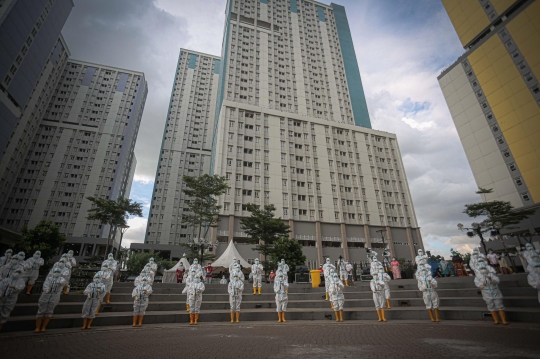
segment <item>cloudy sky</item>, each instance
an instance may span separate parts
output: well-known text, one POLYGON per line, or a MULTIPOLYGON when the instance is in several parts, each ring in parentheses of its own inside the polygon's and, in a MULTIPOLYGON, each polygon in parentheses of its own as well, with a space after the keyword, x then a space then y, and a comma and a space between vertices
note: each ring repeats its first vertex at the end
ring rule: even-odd
MULTIPOLYGON (((440 0, 335 0, 346 8, 373 128, 397 134, 418 219, 426 246, 435 253, 448 254, 451 247, 469 252, 476 243, 457 231, 456 223, 471 223, 462 212, 464 204, 479 201, 473 177, 436 78, 444 68, 455 61, 463 51, 440 0)), ((226 0, 75 0, 75 6, 63 30, 72 58, 144 72, 149 86, 148 96, 136 147, 137 165, 131 198, 144 203, 147 217, 161 141, 179 48, 186 48, 220 56, 226 0)), ((127 242, 143 242, 147 218, 134 218, 129 221, 131 228, 126 234, 127 242)))

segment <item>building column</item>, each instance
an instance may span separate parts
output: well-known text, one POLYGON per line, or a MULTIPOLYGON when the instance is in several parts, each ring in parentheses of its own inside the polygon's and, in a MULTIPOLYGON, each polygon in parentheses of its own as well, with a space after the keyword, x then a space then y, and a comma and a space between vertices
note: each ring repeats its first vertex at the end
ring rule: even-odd
POLYGON ((93 244, 92 247, 91 256, 94 256, 96 253, 97 248, 97 244, 93 244))
POLYGON ((411 253, 411 259, 413 262, 416 256, 416 251, 415 249, 411 231, 410 227, 407 227, 406 229, 406 233, 408 241, 408 245, 411 253))
POLYGON ((211 230, 212 232, 211 237, 212 243, 215 243, 216 239, 217 241, 218 227, 212 227, 211 230))
POLYGON ((340 224, 342 242, 343 254, 343 255, 345 259, 349 259, 348 244, 347 240, 346 225, 343 223, 340 224))
POLYGON ((289 220, 289 225, 290 229, 289 236, 290 239, 294 239, 295 238, 294 227, 294 220, 290 219, 289 220))
POLYGON ((423 241, 420 230, 420 228, 415 228, 416 233, 418 242, 418 246, 420 249, 421 247, 425 254, 425 249, 423 241))
POLYGON ((228 235, 228 243, 229 243, 233 240, 234 234, 234 216, 232 215, 230 216, 229 217, 228 235))
POLYGON ((79 251, 79 256, 83 256, 84 244, 85 243, 82 243, 79 251))
POLYGON ((322 242, 321 228, 320 221, 316 221, 315 226, 316 224, 316 244, 319 264, 323 264, 322 242))
POLYGON ((364 234, 366 242, 365 243, 365 248, 371 248, 371 241, 370 236, 369 227, 366 223, 364 226, 364 234))
POLYGON ((386 230, 388 245, 391 255, 391 257, 396 257, 394 245, 393 240, 391 233, 391 230, 389 226, 386 226, 386 230))

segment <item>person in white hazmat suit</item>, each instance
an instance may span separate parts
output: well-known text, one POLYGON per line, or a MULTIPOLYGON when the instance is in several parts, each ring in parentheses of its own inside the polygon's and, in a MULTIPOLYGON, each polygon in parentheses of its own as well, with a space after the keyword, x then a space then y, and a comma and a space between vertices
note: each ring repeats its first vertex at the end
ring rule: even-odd
POLYGON ((336 317, 336 321, 343 321, 343 308, 345 299, 343 291, 344 287, 343 281, 338 277, 337 273, 333 273, 333 274, 329 279, 330 282, 328 287, 329 291, 329 296, 336 317))
POLYGON ((28 286, 26 292, 27 295, 31 294, 31 291, 39 275, 39 271, 40 267, 44 265, 44 261, 41 257, 41 251, 37 250, 32 257, 26 260, 27 265, 23 275, 28 282, 28 286))
POLYGON ((61 258, 57 263, 55 263, 53 267, 48 274, 48 276, 52 276, 54 271, 59 268, 61 272, 61 276, 66 280, 66 284, 70 277, 70 269, 66 267, 66 263, 65 259, 61 258))
POLYGON ((354 278, 353 277, 354 266, 347 259, 346 264, 346 266, 345 266, 347 274, 347 279, 346 286, 349 286, 349 283, 353 282, 354 278))
POLYGON ((133 322, 132 327, 138 326, 142 326, 142 321, 149 303, 149 297, 153 292, 152 287, 148 282, 148 277, 143 277, 140 284, 136 285, 132 293, 132 297, 134 298, 134 302, 133 307, 134 307, 133 318, 133 322))
POLYGON ((134 282, 135 287, 136 286, 140 284, 142 284, 142 281, 145 277, 146 279, 148 284, 152 286, 153 284, 153 278, 151 274, 152 273, 150 269, 148 267, 144 267, 139 276, 137 276, 134 282))
POLYGON ((346 262, 342 259, 341 258, 338 262, 339 279, 343 282, 343 284, 348 286, 348 275, 346 267, 346 262))
POLYGON ((23 271, 23 267, 19 264, 18 258, 19 257, 15 256, 10 258, 8 263, 3 266, 0 270, 0 279, 2 279, 9 278, 13 272, 20 268, 21 272, 23 271))
POLYGON ((10 260, 13 255, 13 250, 11 249, 7 249, 4 256, 0 257, 0 267, 1 267, 11 262, 10 261, 10 260))
MULTIPOLYGON (((190 268, 190 269, 187 273, 186 280, 184 281, 186 284, 184 289, 182 293, 188 293, 188 287, 194 280, 197 275, 197 272, 195 268, 190 268)), ((190 312, 189 294, 186 297, 186 312, 190 312)))
POLYGON ((257 290, 259 295, 261 294, 262 280, 262 274, 264 269, 262 265, 262 264, 259 263, 259 260, 260 259, 256 258, 254 263, 251 268, 253 276, 253 294, 257 294, 257 290))
POLYGON ((233 270, 235 265, 237 265, 237 261, 236 257, 234 257, 230 265, 229 266, 229 275, 232 275, 233 270))
POLYGON ((377 273, 370 282, 370 288, 373 294, 373 299, 378 316, 378 321, 381 322, 381 321, 386 322, 385 313, 384 311, 385 307, 384 286, 384 282, 380 276, 377 273))
POLYGON ((183 293, 187 293, 188 300, 190 313, 190 325, 197 325, 198 323, 200 309, 202 302, 202 293, 204 292, 205 288, 204 284, 201 280, 201 276, 194 276, 193 281, 186 285, 185 290, 184 288, 183 293))
POLYGON ((418 249, 418 254, 415 258, 415 264, 416 262, 417 266, 424 265, 428 267, 428 269, 431 269, 431 267, 428 263, 428 256, 425 254, 424 253, 423 249, 418 249))
POLYGON ((278 322, 286 322, 285 313, 287 309, 288 300, 288 296, 287 291, 289 285, 285 278, 285 275, 281 272, 277 274, 274 282, 274 287, 276 306, 276 310, 278 314, 278 322))
POLYGON ((58 268, 53 271, 52 275, 47 276, 43 284, 43 290, 38 302, 38 311, 36 315, 36 327, 35 332, 45 332, 48 324, 54 313, 54 310, 59 303, 61 294, 66 282, 65 279, 61 275, 61 270, 58 268))
POLYGON ((244 288, 244 283, 239 277, 239 271, 235 270, 231 275, 231 279, 228 285, 228 289, 230 306, 230 313, 231 323, 233 323, 236 315, 236 322, 239 323, 240 321, 240 310, 242 299, 242 295, 244 288))
MULTIPOLYGON (((535 249, 533 245, 530 243, 526 243, 525 246, 525 250, 520 252, 519 247, 515 248, 518 250, 519 255, 525 259, 527 263, 527 266, 533 259, 533 255, 538 255, 539 251, 535 249)), ((523 268, 526 270, 527 272, 527 268, 523 268)))
POLYGON ((504 325, 508 324, 506 320, 505 309, 503 302, 503 297, 498 287, 500 280, 497 275, 489 271, 486 264, 482 263, 478 267, 478 273, 474 280, 475 285, 481 290, 483 298, 487 305, 487 307, 493 318, 495 324, 499 324, 497 313, 500 315, 501 321, 504 325))
POLYGON ((540 303, 540 256, 538 252, 534 251, 528 260, 528 264, 527 268, 528 276, 527 275, 528 284, 538 291, 538 299, 540 303))
POLYGON ((334 264, 331 263, 330 258, 326 258, 325 264, 323 266, 323 273, 325 281, 325 293, 326 297, 325 300, 329 300, 328 286, 329 284, 329 277, 332 272, 335 272, 335 268, 334 264))
POLYGON ((391 280, 391 278, 388 273, 385 272, 383 267, 381 266, 377 268, 377 276, 379 277, 380 281, 384 283, 384 292, 386 303, 388 309, 391 309, 391 300, 390 302, 391 294, 389 284, 391 280))
POLYGON ((219 284, 223 285, 227 285, 228 283, 226 278, 225 275, 223 275, 221 280, 220 280, 219 284))
POLYGON ((190 271, 195 271, 197 276, 202 277, 203 277, 203 270, 202 266, 198 263, 198 259, 194 257, 193 262, 190 267, 190 271))
POLYGON ((0 281, 0 330, 7 321, 17 301, 19 292, 25 288, 25 284, 22 278, 23 269, 17 269, 11 273, 9 277, 5 278, 0 281))
MULTIPOLYGON (((110 299, 112 287, 113 286, 114 274, 116 268, 114 267, 111 268, 110 263, 112 263, 108 260, 107 260, 103 262, 101 267, 101 271, 107 272, 107 275, 102 275, 102 280, 105 285, 106 288, 105 293, 105 300, 106 304, 110 304, 110 299)), ((108 255, 111 256, 111 254, 108 255)))
POLYGON ((431 276, 431 271, 424 266, 419 266, 416 272, 416 279, 418 283, 418 287, 423 295, 423 299, 432 322, 440 322, 439 309, 439 298, 435 290, 437 286, 437 281, 431 276), (435 311, 435 319, 434 317, 434 313, 435 311))
POLYGON ((100 295, 100 300, 97 307, 95 314, 96 315, 98 315, 102 304, 107 292, 107 282, 112 281, 112 273, 108 267, 107 263, 103 262, 101 268, 102 269, 95 274, 98 275, 99 273, 100 279, 101 277, 100 281, 104 286, 104 290, 100 295))
POLYGON ((147 264, 149 264, 152 271, 154 275, 154 277, 157 272, 157 268, 158 270, 157 262, 156 264, 153 257, 149 259, 149 263, 147 264))
POLYGON ((84 291, 84 293, 87 297, 83 305, 82 311, 83 325, 82 330, 91 329, 91 325, 97 313, 105 292, 105 286, 102 281, 101 271, 94 275, 92 283, 88 284, 84 291))

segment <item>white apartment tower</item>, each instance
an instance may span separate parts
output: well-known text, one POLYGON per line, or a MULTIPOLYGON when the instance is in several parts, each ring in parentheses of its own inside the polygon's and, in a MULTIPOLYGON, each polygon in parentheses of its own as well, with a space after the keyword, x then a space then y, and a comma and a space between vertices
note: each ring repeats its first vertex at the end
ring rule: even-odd
POLYGON ((164 131, 159 161, 155 181, 145 240, 148 243, 175 245, 186 241, 193 233, 192 229, 182 224, 182 215, 185 211, 184 204, 190 199, 182 192, 184 175, 197 176, 210 172, 210 160, 212 147, 213 129, 219 78, 220 58, 215 56, 184 49, 180 49, 174 84, 172 90, 167 119, 164 131))
POLYGON ((28 151, 22 157, 22 168, 15 175, 15 183, 7 197, 5 205, 0 209, 0 225, 16 232, 25 224, 32 228, 41 220, 50 220, 61 226, 61 230, 68 238, 67 246, 83 258, 96 254, 104 254, 109 227, 85 219, 91 203, 84 198, 90 196, 115 199, 119 196, 128 197, 135 166, 134 148, 147 94, 147 85, 143 73, 75 60, 68 60, 28 151))
MULTIPOLYGON (((215 110, 211 172, 228 177, 230 190, 220 198, 221 210, 218 227, 209 230, 209 237, 219 240, 218 255, 230 240, 236 242, 239 252, 248 260, 257 257, 241 228, 240 219, 250 215, 245 204, 276 205, 276 214, 291 226, 291 237, 302 242, 309 267, 316 267, 326 256, 336 260, 340 254, 354 262, 366 261, 365 247, 388 247, 394 257, 414 259, 415 249, 423 246, 397 141, 394 134, 372 130, 345 10, 341 5, 327 5, 309 0, 228 0, 215 110)), ((158 241, 147 237, 147 243, 176 243, 174 226, 183 210, 180 201, 176 212, 174 206, 179 195, 175 194, 173 210, 178 215, 171 219, 164 216, 150 218, 149 233, 157 225, 162 239, 158 241)), ((159 205, 156 195, 173 201, 172 191, 178 191, 170 181, 167 194, 155 193, 151 206, 159 205)), ((162 151, 158 179, 161 185, 166 152, 162 151)), ((213 97, 204 97, 213 109, 213 97)), ((186 61, 178 68, 186 72, 186 61)), ((186 167, 173 162, 173 167, 186 167)), ((170 112, 176 108, 172 100, 170 112)))

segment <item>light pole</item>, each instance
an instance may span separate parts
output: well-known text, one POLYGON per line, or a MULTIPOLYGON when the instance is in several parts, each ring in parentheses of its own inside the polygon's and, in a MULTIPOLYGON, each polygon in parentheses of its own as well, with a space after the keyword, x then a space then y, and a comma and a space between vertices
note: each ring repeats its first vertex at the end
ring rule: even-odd
POLYGON ((463 226, 463 224, 460 223, 457 225, 460 231, 466 230, 467 232, 466 233, 468 237, 472 238, 476 235, 478 235, 480 239, 485 252, 487 255, 487 247, 486 247, 484 238, 482 234, 482 226, 478 223, 472 223, 472 228, 468 228, 463 226))
POLYGON ((200 255, 199 259, 200 261, 200 265, 203 266, 203 261, 204 253, 205 249, 209 249, 215 247, 213 246, 217 247, 219 243, 218 239, 217 241, 216 239, 214 243, 210 240, 208 240, 204 238, 198 238, 194 239, 190 238, 188 240, 188 244, 194 252, 198 253, 199 255, 199 249, 200 251, 200 255))
MULTIPOLYGON (((119 246, 119 250, 116 252, 115 259, 117 259, 122 247, 121 246, 124 233, 130 228, 130 226, 126 224, 121 224, 123 225, 120 225, 116 228, 119 228, 121 232, 121 234, 119 246)), ((121 261, 121 256, 120 259, 121 261)))
POLYGON ((385 268, 385 272, 388 270, 387 265, 388 260, 385 252, 386 250, 384 233, 386 232, 386 229, 380 229, 382 230, 378 230, 375 232, 380 234, 382 238, 383 248, 383 264, 385 268))

